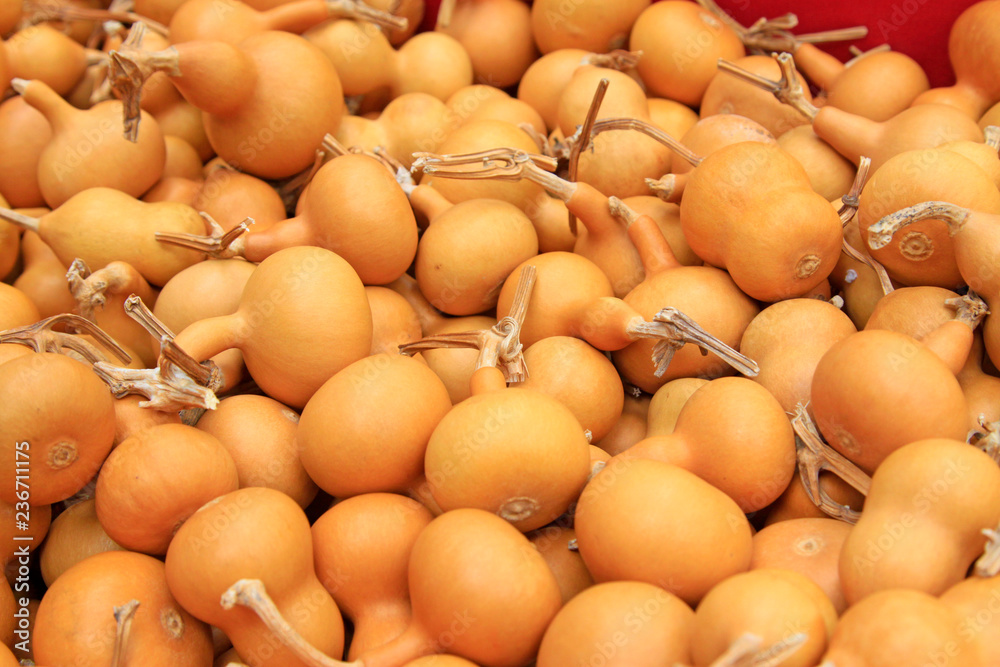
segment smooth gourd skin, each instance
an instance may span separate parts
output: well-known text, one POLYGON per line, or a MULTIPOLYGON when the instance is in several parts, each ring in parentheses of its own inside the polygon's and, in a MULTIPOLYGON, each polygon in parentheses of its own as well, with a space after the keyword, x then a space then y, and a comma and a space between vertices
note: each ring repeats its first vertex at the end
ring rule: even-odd
POLYGON ((56 665, 71 664, 92 667, 110 664, 115 644, 115 627, 114 608, 133 599, 140 601, 133 618, 123 659, 156 667, 182 664, 207 666, 213 657, 209 627, 195 618, 175 599, 168 587, 162 562, 145 555, 122 550, 97 554, 78 563, 60 576, 45 593, 37 613, 32 641, 35 659, 40 664, 56 665))
POLYGON ((433 518, 429 510, 415 500, 395 494, 383 493, 367 493, 338 502, 315 521, 312 528, 315 567, 320 580, 346 616, 352 620, 355 628, 348 655, 349 660, 390 641, 404 632, 411 619, 408 586, 408 561, 416 539, 433 518))
POLYGON ((582 427, 570 410, 554 398, 533 389, 507 390, 475 394, 453 408, 436 426, 427 444, 424 469, 434 498, 444 511, 464 507, 474 507, 496 513, 524 532, 538 528, 560 516, 577 497, 587 480, 590 468, 590 455, 582 427))
POLYGON ((283 492, 253 486, 229 493, 205 505, 182 525, 172 540, 166 556, 166 578, 171 592, 180 604, 194 616, 221 629, 231 639, 239 654, 257 667, 298 667, 304 664, 267 629, 252 610, 239 606, 227 611, 218 603, 224 592, 239 579, 260 579, 286 620, 310 643, 327 655, 340 656, 344 646, 343 620, 336 604, 320 583, 314 569, 310 527, 305 512, 283 492), (312 613, 300 612, 305 604, 312 613))
POLYGON ((570 6, 573 11, 566 12, 567 6, 556 0, 540 0, 533 3, 531 13, 532 33, 541 52, 547 54, 558 49, 574 48, 599 53, 604 53, 625 46, 630 28, 644 9, 650 5, 650 0, 624 0, 612 4, 596 0, 579 0, 570 6))
POLYGON ((326 381, 306 404, 301 416, 296 438, 300 459, 305 470, 322 489, 340 498, 371 492, 404 492, 423 474, 425 449, 436 426, 452 407, 447 388, 431 369, 419 360, 397 354, 384 353, 363 358, 349 365, 326 381))
MULTIPOLYGON (((749 85, 727 73, 719 71, 713 76, 706 89, 698 110, 702 118, 718 114, 736 114, 753 119, 760 123, 775 137, 779 137, 793 128, 808 124, 808 120, 793 108, 778 101, 773 95, 762 89, 749 85)), ((733 64, 762 77, 778 80, 781 75, 777 62, 769 56, 761 55, 750 55, 736 60, 733 64)), ((807 101, 812 102, 812 97, 807 88, 803 90, 807 101)))
POLYGON ((886 330, 870 330, 853 334, 833 345, 820 360, 813 377, 811 409, 820 432, 831 446, 870 474, 890 453, 911 442, 936 437, 963 440, 967 432, 966 402, 956 378, 940 358, 910 336, 886 330))
POLYGON ((958 294, 948 289, 927 285, 898 288, 878 300, 864 327, 866 329, 886 329, 906 334, 920 340, 946 322, 955 319, 955 310, 947 306, 945 302, 950 299, 959 298, 958 294))
POLYGON ((915 98, 929 88, 928 78, 919 64, 910 57, 896 50, 866 54, 858 58, 842 71, 827 94, 827 102, 833 106, 878 122, 885 121, 909 106, 915 98))
MULTIPOLYGON (((61 501, 79 491, 96 473, 110 450, 115 429, 114 401, 106 385, 94 374, 89 365, 59 354, 37 353, 16 358, 0 365, 0 464, 7 480, 15 480, 16 461, 30 454, 30 503, 41 505, 61 501), (21 442, 29 443, 28 449, 16 447, 21 442)), ((12 482, 0 491, 0 500, 11 504, 18 501, 16 485, 12 482)))
POLYGON ((95 499, 91 498, 71 505, 58 515, 52 523, 39 559, 39 564, 43 580, 49 587, 65 572, 77 563, 93 555, 107 551, 124 551, 125 549, 110 538, 101 526, 97 517, 95 499))
POLYGON ((9 99, 0 104, 0 140, 7 149, 0 156, 0 194, 14 207, 43 206, 45 202, 39 186, 37 168, 40 156, 51 137, 51 128, 43 115, 18 96, 9 99))
POLYGON ((844 543, 840 561, 841 580, 846 598, 851 604, 877 591, 892 588, 908 588, 937 595, 964 578, 970 565, 982 552, 985 542, 981 530, 995 527, 1000 519, 1000 470, 987 454, 958 440, 930 439, 908 444, 887 457, 875 472, 862 516, 844 543))
POLYGON ((662 587, 694 605, 718 582, 749 567, 752 550, 751 528, 744 514, 733 500, 692 473, 670 464, 650 460, 614 461, 589 481, 577 503, 575 525, 580 553, 597 582, 625 580, 648 582, 662 587))
POLYGON ((678 597, 652 584, 641 582, 619 581, 598 584, 582 592, 564 606, 549 625, 541 644, 537 660, 538 667, 559 667, 564 665, 591 664, 630 665, 634 667, 652 667, 659 664, 690 663, 694 611, 678 597))

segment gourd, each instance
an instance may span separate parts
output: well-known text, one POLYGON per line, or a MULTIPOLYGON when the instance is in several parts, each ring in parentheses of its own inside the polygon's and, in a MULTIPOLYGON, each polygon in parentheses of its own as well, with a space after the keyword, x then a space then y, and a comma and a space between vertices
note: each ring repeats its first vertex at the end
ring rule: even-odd
POLYGON ((414 309, 406 299, 388 287, 378 286, 366 286, 365 289, 373 319, 373 336, 370 354, 391 353, 398 351, 400 345, 418 340, 423 335, 419 317, 414 309))
MULTIPOLYGON (((87 364, 59 354, 37 353, 13 359, 0 366, 0 433, 4 437, 0 449, 0 465, 14 481, 25 467, 24 461, 30 461, 30 499, 32 504, 43 505, 66 499, 81 489, 97 472, 111 448, 115 427, 113 400, 106 386, 91 370, 87 364)), ((10 504, 23 499, 24 486, 10 484, 0 492, 0 500, 10 504)))
POLYGON ((75 663, 90 666, 111 664, 113 654, 123 661, 141 660, 143 664, 164 667, 181 661, 186 664, 207 664, 213 658, 209 627, 195 618, 172 595, 165 577, 163 563, 147 555, 124 551, 109 551, 92 556, 76 564, 60 576, 47 590, 38 609, 32 640, 35 659, 41 665, 75 663), (131 616, 120 622, 122 637, 116 637, 116 616, 125 615, 115 613, 118 606, 131 608, 131 616))
POLYGON ((371 345, 371 314, 361 281, 347 262, 332 252, 321 248, 303 246, 280 250, 263 261, 248 279, 235 313, 199 320, 178 333, 174 343, 199 361, 210 358, 227 349, 238 348, 242 351, 248 371, 260 387, 271 397, 293 408, 301 408, 323 383, 344 367, 367 355, 371 345))
POLYGON ((446 22, 444 12, 439 13, 436 30, 452 36, 465 48, 469 55, 476 80, 501 88, 505 88, 517 83, 538 54, 530 36, 531 24, 531 9, 517 0, 448 0, 447 4, 450 11, 446 22))
POLYGON ((542 640, 536 663, 540 667, 596 663, 603 660, 608 664, 626 664, 643 667, 667 663, 689 663, 695 614, 679 597, 655 585, 642 582, 616 581, 598 584, 580 593, 565 605, 551 622, 542 640))
POLYGON ((52 129, 44 115, 25 101, 22 96, 15 96, 0 104, 0 139, 7 148, 0 157, 0 197, 5 198, 11 207, 43 206, 45 201, 39 186, 38 163, 41 155, 51 138, 52 129))
POLYGON ((557 49, 576 48, 601 53, 624 47, 629 31, 642 11, 650 5, 650 0, 628 0, 611 6, 597 0, 582 0, 573 7, 573 11, 569 12, 556 0, 541 0, 532 4, 531 20, 532 34, 540 50, 544 55, 557 49))
POLYGON ((680 467, 695 474, 729 496, 746 513, 757 511, 771 504, 786 489, 795 471, 795 447, 793 431, 783 408, 767 390, 747 378, 717 378, 696 390, 680 410, 674 430, 670 435, 648 437, 614 457, 624 463, 642 459, 652 459, 680 467))
POLYGON ((95 494, 97 515, 103 528, 113 540, 128 549, 154 555, 164 555, 178 527, 202 505, 238 488, 240 482, 234 460, 215 437, 193 427, 180 424, 163 424, 134 435, 121 442, 107 458, 97 479, 95 494), (171 461, 185 461, 184 467, 172 466, 171 461))
MULTIPOLYGON (((783 104, 763 90, 746 85, 741 81, 724 72, 719 71, 712 77, 703 95, 699 109, 699 114, 702 119, 719 114, 733 114, 752 119, 763 126, 774 138, 779 138, 790 130, 809 123, 793 109, 783 104)), ((750 73, 770 78, 780 77, 780 69, 771 57, 760 55, 749 55, 738 59, 729 64, 750 73)), ((804 90, 805 99, 811 101, 811 95, 804 90)))
POLYGON ((528 533, 526 535, 548 564, 558 583, 563 601, 567 602, 583 590, 594 585, 594 581, 577 550, 570 548, 576 538, 574 529, 565 525, 565 521, 561 519, 544 527, 528 533))
POLYGON ((575 514, 578 548, 588 568, 598 583, 624 580, 645 582, 660 586, 691 604, 695 604, 717 583, 749 567, 752 550, 751 528, 743 513, 735 502, 725 494, 686 470, 660 461, 637 459, 611 463, 589 481, 578 501, 575 514))
POLYGON ((24 268, 12 285, 28 296, 38 309, 39 319, 73 311, 76 306, 76 301, 71 294, 65 277, 66 268, 51 249, 41 239, 37 233, 29 231, 25 233, 21 240, 24 268))
MULTIPOLYGON (((96 513, 96 501, 92 498, 71 504, 53 521, 39 560, 42 577, 46 585, 50 586, 65 572, 78 563, 94 555, 108 551, 125 551, 123 547, 110 538, 101 526, 96 513)), ((35 507, 31 515, 34 520, 35 507)))
MULTIPOLYGON (((36 79, 49 85, 59 97, 68 95, 81 79, 89 66, 97 63, 101 54, 87 49, 67 35, 48 24, 42 23, 24 28, 7 37, 0 47, 3 51, 11 77, 29 80, 36 79)), ((3 80, 4 88, 9 81, 3 80)))
POLYGON ((98 187, 112 188, 137 198, 155 184, 162 174, 166 156, 164 140, 156 121, 146 114, 145 119, 148 129, 137 143, 127 141, 114 130, 122 112, 122 103, 108 100, 86 110, 75 109, 43 82, 15 79, 13 86, 26 102, 44 115, 52 130, 52 136, 38 158, 38 186, 47 206, 54 209, 85 190, 98 187))
POLYGON ((995 526, 1000 519, 1000 471, 993 460, 982 451, 959 440, 929 439, 910 443, 888 455, 875 472, 861 518, 847 537, 840 555, 840 576, 846 600, 851 604, 878 591, 896 588, 908 588, 937 596, 963 579, 972 563, 982 552, 986 542, 982 530, 995 526), (912 556, 918 551, 924 553, 918 560, 912 556), (926 549, 927 543, 937 545, 932 549, 926 549))
POLYGON ((303 469, 296 446, 296 435, 299 416, 287 407, 267 396, 247 395, 230 396, 221 400, 216 409, 205 413, 197 423, 197 429, 218 439, 234 461, 240 487, 257 486, 269 487, 284 492, 304 509, 315 498, 318 488, 303 469))

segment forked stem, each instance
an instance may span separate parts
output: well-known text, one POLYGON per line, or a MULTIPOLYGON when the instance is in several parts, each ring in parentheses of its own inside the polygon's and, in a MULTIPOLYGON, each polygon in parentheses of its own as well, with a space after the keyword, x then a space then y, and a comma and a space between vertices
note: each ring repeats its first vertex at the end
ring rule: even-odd
POLYGON ((519 338, 537 273, 535 265, 527 265, 521 270, 509 314, 487 329, 465 332, 432 335, 398 346, 402 354, 411 355, 422 350, 446 348, 478 349, 480 353, 477 360, 476 368, 495 367, 501 370, 507 382, 524 382, 528 377, 528 370, 523 357, 523 347, 519 338))
POLYGON ((612 119, 603 119, 595 123, 593 129, 593 136, 609 131, 618 130, 630 130, 639 132, 651 138, 668 147, 676 154, 696 168, 704 158, 696 154, 670 135, 646 121, 630 118, 614 118, 612 119))
POLYGON ((945 305, 956 311, 955 320, 962 322, 974 330, 980 325, 986 316, 990 314, 989 308, 985 301, 974 292, 970 290, 968 294, 948 299, 945 301, 945 305))
POLYGON ((130 141, 137 142, 140 117, 141 90, 146 80, 156 72, 163 71, 170 76, 180 76, 179 54, 174 46, 158 52, 142 51, 141 46, 146 28, 142 21, 133 24, 126 38, 119 48, 109 53, 110 61, 107 76, 113 89, 121 97, 123 104, 124 137, 130 141))
POLYGON ((703 353, 711 352, 744 375, 754 378, 759 372, 759 367, 756 362, 742 354, 706 331, 692 319, 677 309, 669 307, 661 310, 655 314, 651 322, 636 322, 628 325, 626 332, 632 340, 645 339, 653 339, 657 341, 654 347, 652 356, 656 369, 654 373, 656 377, 662 377, 676 351, 689 343, 695 344, 702 349, 703 353))
POLYGON ((255 223, 253 218, 247 217, 238 225, 227 232, 207 213, 200 213, 210 228, 212 234, 206 235, 200 235, 170 232, 155 232, 156 241, 200 251, 211 257, 219 259, 226 259, 244 256, 246 243, 243 234, 247 232, 250 226, 255 223))
POLYGON ((929 219, 939 219, 945 222, 949 228, 949 235, 953 236, 961 230, 971 212, 967 209, 947 202, 939 201, 928 201, 901 209, 884 217, 869 227, 868 245, 873 249, 879 249, 889 244, 895 233, 904 227, 919 221, 929 219))
POLYGON ((735 76, 748 83, 771 93, 780 101, 794 108, 811 121, 816 117, 819 109, 808 100, 805 94, 805 89, 795 67, 791 53, 785 52, 773 55, 781 70, 781 77, 777 82, 748 71, 722 58, 717 61, 719 70, 735 76))
POLYGON ((95 321, 95 309, 104 309, 109 291, 113 295, 127 290, 148 288, 148 284, 132 266, 124 262, 113 262, 93 273, 81 258, 76 258, 68 269, 66 276, 70 290, 78 305, 79 314, 89 320, 95 321))
POLYGON ((98 348, 79 336, 53 330, 57 326, 63 326, 79 333, 84 333, 93 337, 123 363, 131 363, 131 357, 113 338, 91 321, 75 314, 59 314, 39 321, 33 324, 0 332, 0 343, 15 343, 29 346, 36 352, 46 352, 66 355, 69 350, 92 364, 107 361, 107 357, 98 348))
POLYGON ((135 612, 140 603, 134 599, 123 605, 114 607, 114 617, 116 621, 116 629, 115 640, 111 662, 111 667, 124 667, 125 661, 124 657, 130 635, 131 627, 135 612))
POLYGON ((327 656, 310 644, 283 616, 267 592, 263 582, 257 579, 240 579, 227 589, 220 599, 220 603, 224 610, 229 610, 238 605, 252 610, 270 631, 306 665, 310 667, 343 667, 347 666, 364 667, 361 661, 346 663, 327 656))
POLYGON ((871 478, 854 464, 826 444, 819 433, 805 406, 799 404, 796 413, 791 422, 796 435, 796 447, 799 474, 805 490, 810 499, 817 507, 830 516, 853 524, 857 522, 860 512, 834 501, 820 485, 820 475, 825 469, 837 475, 866 497, 870 488, 871 478))

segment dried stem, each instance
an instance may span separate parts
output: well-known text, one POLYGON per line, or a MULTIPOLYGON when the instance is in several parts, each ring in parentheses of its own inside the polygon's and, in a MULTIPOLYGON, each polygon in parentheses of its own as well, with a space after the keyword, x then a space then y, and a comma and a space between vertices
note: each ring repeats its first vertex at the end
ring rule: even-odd
POLYGON ((645 183, 652 193, 661 200, 672 203, 677 203, 684 188, 678 188, 680 179, 677 174, 667 174, 658 179, 645 178, 645 183))
MULTIPOLYGON (((0 219, 4 220, 24 229, 35 233, 39 233, 40 219, 22 214, 13 210, 5 208, 0 208, 0 219)), ((19 81, 17 78, 15 81, 19 81)))
POLYGON ((983 432, 975 444, 979 448, 989 455, 1000 466, 1000 422, 985 423, 981 416, 980 423, 983 432))
POLYGON ((1000 574, 1000 527, 995 529, 993 528, 982 529, 982 533, 986 536, 988 541, 984 549, 983 555, 979 557, 975 563, 974 571, 977 576, 982 577, 992 577, 1000 574))
POLYGON ((332 16, 370 22, 385 28, 391 29, 404 30, 408 27, 408 20, 403 17, 394 16, 390 13, 374 8, 360 0, 325 0, 329 12, 332 16))
POLYGON ((807 118, 813 121, 819 110, 806 97, 804 88, 796 70, 790 53, 785 52, 773 55, 781 69, 782 77, 776 82, 748 71, 724 59, 719 59, 718 64, 719 70, 733 75, 747 82, 771 93, 780 101, 791 106, 807 118))
POLYGON ((310 667, 342 667, 349 665, 363 667, 363 663, 359 661, 345 663, 327 656, 306 641, 285 619, 273 601, 269 596, 262 581, 255 579, 241 579, 232 585, 221 597, 220 603, 224 610, 229 610, 238 605, 245 607, 255 612, 265 626, 306 665, 310 667))
MULTIPOLYGON (((859 161, 858 169, 850 191, 842 197, 842 205, 838 212, 844 227, 848 224, 855 215, 859 206, 859 197, 868 177, 872 160, 866 156, 862 156, 859 161)), ((895 289, 884 267, 868 253, 857 250, 845 238, 842 242, 842 251, 849 257, 866 265, 874 271, 879 281, 883 294, 889 294, 895 289)))
POLYGON ((435 27, 435 30, 440 30, 449 27, 450 25, 457 0, 441 0, 438 10, 435 27))
POLYGON ((945 305, 956 311, 955 319, 968 325, 973 331, 981 324, 983 320, 990 312, 988 306, 985 301, 978 296, 973 290, 966 295, 945 300, 945 305))
POLYGON ((183 233, 165 232, 156 232, 155 237, 157 241, 200 251, 213 258, 224 259, 243 256, 245 251, 245 239, 243 235, 255 221, 249 217, 245 218, 240 224, 227 232, 207 213, 200 212, 211 230, 211 235, 199 235, 183 233))
POLYGON ((66 355, 68 351, 74 352, 91 364, 107 361, 107 357, 94 345, 75 335, 53 330, 57 326, 67 327, 76 332, 90 335, 123 363, 131 363, 131 357, 115 340, 91 321, 74 314, 59 314, 39 321, 33 324, 0 332, 0 343, 15 343, 29 346, 36 352, 46 352, 66 355))
POLYGON ((47 21, 93 21, 99 23, 114 21, 125 24, 145 23, 148 28, 165 37, 169 36, 169 30, 167 26, 130 11, 120 11, 89 8, 72 4, 29 2, 25 1, 23 6, 29 23, 35 24, 47 21))
POLYGON ((696 154, 667 133, 647 122, 641 120, 629 118, 616 118, 612 119, 603 119, 595 123, 593 129, 593 136, 609 131, 618 130, 630 130, 637 131, 655 140, 671 149, 672 151, 695 167, 699 165, 704 158, 696 154))
POLYGON ((536 267, 528 265, 521 270, 509 314, 498 321, 493 327, 476 331, 431 335, 420 340, 398 346, 400 352, 409 355, 422 350, 445 348, 463 348, 480 350, 476 368, 490 366, 499 368, 508 382, 522 382, 528 378, 528 371, 523 358, 523 348, 519 337, 536 277, 536 267))
POLYGON ((695 344, 706 353, 711 352, 744 375, 754 378, 759 372, 759 367, 756 362, 748 358, 706 331, 692 319, 677 309, 668 307, 661 310, 653 316, 653 322, 639 322, 631 324, 627 327, 627 333, 632 340, 645 339, 657 340, 652 357, 656 367, 655 376, 660 377, 664 374, 675 352, 688 343, 695 344))
POLYGON ((135 287, 137 281, 149 286, 132 266, 124 262, 113 262, 95 272, 91 272, 89 268, 82 259, 76 258, 69 268, 66 275, 71 292, 78 304, 79 314, 89 320, 96 321, 94 313, 97 308, 103 309, 106 304, 106 295, 109 291, 113 295, 135 287))
POLYGON ((176 47, 170 47, 162 51, 154 52, 141 51, 141 46, 146 29, 145 23, 140 21, 133 24, 126 38, 119 48, 109 53, 110 63, 107 75, 112 87, 121 98, 123 103, 124 136, 130 141, 136 142, 140 117, 141 90, 145 81, 157 71, 164 71, 170 76, 180 76, 179 57, 176 47))
POLYGON ((318 171, 324 164, 328 156, 325 144, 324 146, 316 150, 313 163, 308 169, 290 178, 279 186, 276 189, 284 204, 286 209, 293 209, 305 188, 313 179, 318 171))
POLYGON ((898 230, 912 223, 928 219, 939 219, 945 222, 949 228, 949 235, 953 236, 961 230, 971 212, 967 209, 947 202, 939 201, 929 201, 907 207, 886 216, 870 226, 868 244, 873 249, 879 249, 889 244, 898 230))
POLYGON ((805 406, 799 404, 796 414, 791 421, 796 437, 796 444, 799 474, 807 495, 816 506, 830 516, 854 524, 861 514, 851 508, 837 503, 822 489, 819 478, 822 471, 827 470, 837 475, 866 497, 870 488, 871 478, 854 464, 826 444, 820 435, 805 406))
POLYGON ((625 71, 636 67, 642 55, 642 51, 629 51, 621 49, 616 49, 606 53, 599 54, 595 53, 590 53, 583 57, 581 61, 581 65, 589 65, 611 69, 619 71, 625 71))
MULTIPOLYGON (((592 140, 592 131, 596 118, 610 82, 607 78, 602 78, 598 84, 583 123, 579 130, 579 139, 572 144, 569 155, 567 177, 569 181, 573 182, 577 181, 580 154, 583 148, 589 146, 592 140)), ((577 235, 577 223, 576 216, 570 211, 568 216, 571 233, 577 235)))
POLYGON ((806 643, 808 637, 807 633, 798 632, 790 635, 768 647, 764 647, 762 637, 751 633, 746 633, 737 638, 724 653, 711 663, 710 667, 776 667, 781 664, 806 643))
POLYGON ((576 184, 562 179, 549 172, 556 167, 556 160, 550 157, 532 154, 517 149, 499 148, 477 153, 454 155, 441 155, 422 152, 413 154, 415 158, 412 170, 421 170, 425 173, 440 177, 466 179, 489 179, 518 181, 524 179, 537 183, 549 192, 564 201, 569 201, 576 189, 576 184))
POLYGON ((123 667, 125 661, 124 657, 128 641, 135 612, 140 603, 134 599, 124 605, 114 607, 114 617, 116 621, 116 629, 115 640, 111 662, 111 667, 123 667))

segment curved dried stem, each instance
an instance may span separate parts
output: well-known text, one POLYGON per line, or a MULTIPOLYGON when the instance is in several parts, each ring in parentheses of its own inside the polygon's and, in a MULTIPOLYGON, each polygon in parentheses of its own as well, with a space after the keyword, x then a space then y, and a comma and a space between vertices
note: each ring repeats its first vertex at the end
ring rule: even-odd
POLYGON ((898 230, 912 223, 928 219, 939 219, 945 222, 949 228, 949 235, 953 236, 961 230, 971 212, 967 209, 947 202, 939 201, 929 201, 907 207, 886 216, 870 226, 868 244, 873 249, 879 249, 889 244, 898 230))
POLYGON ((245 218, 240 224, 227 232, 207 213, 200 212, 211 230, 211 235, 197 235, 184 233, 164 232, 156 232, 155 237, 157 241, 200 251, 213 258, 224 259, 243 256, 245 251, 245 239, 243 235, 255 221, 249 217, 245 218))
POLYGON ((763 647, 763 639, 759 636, 752 633, 746 633, 737 638, 724 653, 711 663, 710 667, 775 667, 779 666, 807 642, 808 636, 805 632, 794 633, 767 647, 763 647))
POLYGON ((826 470, 837 475, 862 494, 867 496, 870 486, 871 478, 854 464, 826 444, 819 433, 805 406, 800 404, 791 422, 796 435, 796 445, 799 475, 808 496, 817 507, 830 516, 854 524, 861 514, 851 508, 835 502, 820 486, 820 473, 826 470))
POLYGON ((549 157, 556 157, 555 150, 548 136, 538 131, 531 123, 520 122, 516 126, 530 136, 540 148, 542 155, 549 157))
POLYGON ((868 254, 860 252, 845 239, 842 242, 842 252, 853 259, 866 265, 874 271, 879 281, 883 294, 888 294, 894 291, 895 289, 883 265, 868 254))
MULTIPOLYGON (((822 43, 842 41, 850 41, 864 39, 869 34, 869 27, 860 24, 859 26, 809 33, 795 35, 795 40, 799 43, 822 43)), ((868 51, 867 53, 882 50, 888 50, 890 45, 886 44, 868 51)))
POLYGON ((422 152, 413 154, 415 158, 412 171, 421 170, 425 173, 441 177, 467 179, 490 179, 516 181, 525 179, 539 184, 551 194, 567 202, 576 190, 576 184, 562 179, 549 172, 555 169, 557 162, 554 158, 528 153, 518 149, 499 148, 477 153, 457 155, 441 155, 422 152))
POLYGON ((871 158, 866 156, 860 156, 858 168, 850 190, 841 199, 842 205, 838 212, 843 225, 847 225, 854 216, 860 204, 859 198, 864 186, 868 180, 871 164, 871 158))
POLYGON ((527 265, 521 270, 509 314, 501 319, 492 328, 466 332, 430 335, 420 340, 401 345, 399 349, 402 354, 411 355, 422 350, 445 348, 479 349, 480 353, 475 368, 490 366, 499 368, 508 382, 522 382, 528 378, 528 370, 523 357, 523 348, 519 338, 537 273, 535 265, 527 265))
POLYGON ((435 27, 435 30, 440 30, 446 28, 450 25, 457 0, 441 0, 438 10, 435 27))
POLYGON ((306 665, 310 667, 342 667, 346 666, 363 667, 363 663, 359 661, 347 663, 334 659, 324 654, 306 641, 285 619, 273 601, 269 596, 262 581, 255 579, 241 579, 228 588, 219 601, 224 610, 229 610, 238 605, 252 610, 270 631, 306 665))
POLYGON ((977 577, 992 577, 1000 574, 1000 527, 995 529, 991 528, 983 529, 982 532, 986 537, 988 541, 984 549, 983 555, 979 557, 975 563, 974 571, 977 577))
MULTIPOLYGON (((567 176, 569 181, 575 182, 578 177, 579 158, 583 148, 591 145, 593 127, 598 113, 610 83, 608 79, 602 78, 599 82, 582 125, 579 130, 579 136, 570 149, 567 176)), ((568 212, 571 233, 577 235, 577 222, 574 213, 568 212)))
POLYGON ((134 599, 123 605, 114 607, 114 616, 116 623, 116 629, 115 640, 111 662, 111 667, 122 667, 125 663, 124 657, 128 641, 135 612, 140 603, 134 599))
POLYGON ((31 217, 7 208, 0 208, 0 219, 11 223, 23 229, 39 233, 40 223, 40 218, 31 217))
POLYGON ((294 209, 299 197, 307 185, 311 182, 318 171, 325 163, 328 156, 325 145, 315 151, 313 163, 309 168, 283 182, 276 190, 281 198, 286 209, 294 209))
POLYGON ((53 330, 57 326, 68 328, 74 332, 90 335, 123 363, 131 363, 131 357, 113 338, 89 320, 74 314, 59 314, 39 321, 33 324, 0 332, 0 343, 15 343, 25 345, 37 352, 65 354, 69 351, 77 354, 91 364, 108 361, 107 356, 95 346, 86 340, 72 334, 53 330))
POLYGON ((162 51, 150 52, 140 50, 146 28, 145 23, 141 21, 133 24, 126 38, 119 48, 109 53, 110 61, 107 75, 113 89, 121 97, 123 104, 124 135, 129 141, 136 142, 140 117, 141 90, 145 81, 157 71, 164 71, 170 76, 180 76, 179 57, 176 48, 172 46, 162 51))
POLYGON ((611 69, 619 71, 625 71, 636 67, 642 55, 642 51, 631 51, 620 49, 616 49, 606 53, 599 54, 595 53, 590 53, 584 56, 581 61, 581 65, 589 65, 611 69))
POLYGON ((852 45, 848 48, 853 57, 845 63, 845 67, 850 67, 862 58, 869 55, 891 51, 891 46, 885 43, 865 51, 864 51, 852 45))
POLYGON ((1000 150, 1000 127, 993 125, 988 125, 983 129, 984 137, 984 143, 988 146, 995 150, 1000 150))
POLYGON ((125 24, 145 23, 148 28, 166 38, 169 34, 169 30, 167 26, 131 11, 95 9, 72 4, 33 2, 26 0, 23 5, 26 14, 25 18, 29 24, 35 24, 47 21, 93 21, 99 23, 114 21, 125 24))
POLYGON ((594 125, 592 134, 595 136, 607 131, 618 130, 630 130, 639 132, 651 138, 668 147, 676 154, 693 166, 698 166, 704 158, 696 154, 670 135, 651 124, 641 120, 629 118, 614 118, 597 121, 594 125))
POLYGON ((664 374, 675 352, 690 342, 701 348, 704 354, 711 352, 744 375, 754 378, 759 372, 759 367, 756 362, 745 356, 706 331, 692 319, 677 309, 668 307, 655 314, 651 322, 639 322, 631 324, 627 327, 627 333, 632 340, 645 339, 653 339, 657 341, 654 347, 652 358, 656 368, 654 375, 659 378, 664 374))
POLYGON ((794 62, 790 53, 785 52, 773 55, 782 71, 782 77, 776 82, 748 71, 724 59, 719 59, 718 64, 719 70, 731 74, 744 81, 772 93, 779 101, 792 107, 798 111, 809 120, 813 120, 819 111, 807 98, 805 94, 805 89, 795 67, 794 62))
POLYGON ((113 262, 95 272, 91 272, 89 268, 82 259, 76 258, 69 268, 66 275, 72 295, 77 301, 79 314, 89 320, 96 321, 94 314, 97 308, 103 309, 106 304, 107 293, 118 294, 127 289, 135 289, 140 282, 148 287, 145 280, 134 267, 124 262, 113 262))
POLYGON ((394 16, 390 13, 374 8, 360 0, 326 0, 326 5, 331 16, 369 22, 390 29, 405 30, 408 26, 408 20, 403 17, 394 16))

